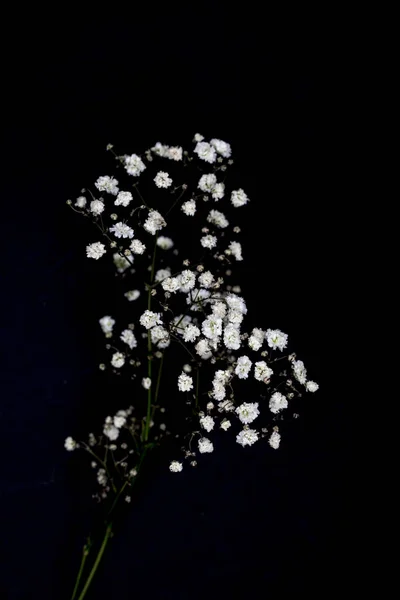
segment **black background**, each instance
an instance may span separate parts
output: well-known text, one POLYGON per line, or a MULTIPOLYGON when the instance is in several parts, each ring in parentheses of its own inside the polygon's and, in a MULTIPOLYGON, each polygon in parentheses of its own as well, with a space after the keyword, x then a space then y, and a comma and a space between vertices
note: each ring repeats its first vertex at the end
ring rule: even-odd
POLYGON ((278 453, 258 444, 244 451, 235 444, 224 447, 198 469, 171 476, 166 469, 170 455, 156 456, 150 463, 125 523, 111 544, 89 598, 178 598, 266 596, 270 591, 324 591, 345 576, 344 552, 338 552, 343 496, 342 471, 348 446, 343 403, 329 396, 329 379, 321 372, 327 345, 327 317, 323 232, 330 218, 324 200, 328 184, 320 177, 323 160, 320 139, 328 118, 321 109, 321 79, 324 68, 317 43, 305 34, 277 33, 272 23, 267 26, 259 14, 165 9, 115 16, 100 11, 91 20, 80 15, 36 13, 8 23, 3 54, 4 89, 2 215, 2 368, 1 389, 2 469, 1 473, 2 529, 1 592, 6 599, 69 599, 84 537, 89 533, 91 506, 86 479, 89 473, 63 447, 65 436, 91 429, 90 422, 103 418, 114 401, 98 370, 102 347, 97 320, 108 312, 113 299, 97 263, 84 258, 89 230, 65 204, 111 165, 105 146, 110 142, 132 153, 159 142, 185 145, 196 132, 228 141, 232 146, 242 184, 252 201, 243 223, 246 264, 241 283, 252 317, 262 328, 277 327, 288 333, 296 351, 322 389, 305 397, 301 414, 278 453))

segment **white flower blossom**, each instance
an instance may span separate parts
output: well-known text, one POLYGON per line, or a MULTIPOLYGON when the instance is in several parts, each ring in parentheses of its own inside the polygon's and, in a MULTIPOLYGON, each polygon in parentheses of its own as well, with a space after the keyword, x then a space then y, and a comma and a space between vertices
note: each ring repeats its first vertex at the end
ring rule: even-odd
POLYGON ((155 276, 155 280, 156 282, 160 282, 167 278, 169 278, 171 275, 171 270, 168 268, 164 269, 160 269, 156 272, 155 276))
POLYGON ((135 254, 142 255, 146 249, 146 247, 140 240, 136 239, 135 239, 131 242, 130 246, 130 250, 135 254))
POLYGON ((115 415, 113 420, 114 426, 118 428, 119 429, 123 427, 125 425, 126 421, 126 417, 127 416, 118 414, 116 415, 115 415))
POLYGON ((180 282, 180 278, 178 277, 168 277, 162 281, 162 288, 166 291, 170 293, 174 293, 178 291, 179 290, 181 285, 180 282))
POLYGON ((213 340, 221 336, 222 332, 222 319, 218 318, 213 315, 211 315, 205 319, 202 324, 202 331, 205 336, 210 339, 213 340))
POLYGON ((131 329, 125 329, 121 334, 120 339, 129 346, 130 349, 137 347, 137 341, 135 336, 131 329))
POLYGON ((186 373, 190 373, 192 370, 192 368, 190 364, 184 364, 183 367, 183 371, 186 373))
POLYGON ((200 142, 204 140, 204 136, 200 135, 202 134, 196 133, 194 137, 194 141, 196 142, 200 142))
POLYGON ((155 185, 159 188, 167 188, 171 186, 172 182, 172 180, 167 172, 159 171, 154 179, 155 185))
POLYGON ((198 281, 201 286, 205 288, 209 288, 214 282, 214 278, 213 274, 209 271, 205 271, 198 277, 198 281))
POLYGON ((244 424, 249 424, 255 420, 259 416, 260 412, 258 409, 259 404, 257 403, 243 403, 237 407, 235 412, 238 416, 240 421, 244 424))
POLYGON ((220 428, 226 431, 231 427, 231 423, 228 419, 224 419, 221 423, 220 428))
POLYGON ((304 365, 303 361, 299 360, 292 362, 292 365, 294 376, 299 382, 300 383, 304 385, 306 384, 307 376, 307 372, 304 365))
POLYGON ((124 355, 120 352, 117 352, 113 354, 112 358, 111 363, 114 368, 120 368, 124 365, 125 361, 124 355))
POLYGON ((237 350, 241 347, 240 331, 233 325, 226 325, 224 332, 224 344, 228 349, 237 350))
POLYGON ((104 191, 113 195, 117 195, 119 190, 118 187, 118 181, 111 177, 107 176, 99 177, 95 183, 96 188, 100 191, 104 191))
POLYGON ((99 320, 100 325, 103 332, 104 333, 111 333, 115 324, 116 321, 110 316, 106 315, 99 320))
POLYGON ((119 436, 120 431, 119 430, 116 426, 110 423, 106 423, 103 429, 103 433, 112 441, 115 441, 119 436))
POLYGON ((253 445, 258 439, 258 433, 256 430, 250 429, 243 429, 236 437, 236 439, 237 443, 238 443, 244 447, 248 445, 249 446, 253 445))
POLYGON ((264 381, 262 382, 268 383, 270 379, 273 374, 273 370, 272 369, 268 367, 267 363, 264 361, 260 361, 255 363, 254 374, 255 379, 259 381, 264 381))
POLYGON ((240 379, 247 379, 252 365, 252 361, 246 356, 242 356, 237 360, 237 365, 235 369, 235 373, 238 377, 240 379))
POLYGON ((183 157, 183 151, 182 147, 169 147, 166 152, 165 157, 176 161, 181 161, 183 157))
POLYGON ((279 392, 275 392, 271 397, 269 403, 269 407, 272 413, 277 414, 282 410, 287 408, 288 406, 288 402, 285 396, 279 392))
POLYGON ((163 342, 165 342, 169 340, 169 333, 167 329, 164 327, 159 325, 154 327, 150 330, 151 335, 151 339, 152 343, 157 344, 162 341, 163 342))
POLYGON ((129 291, 124 294, 124 295, 128 300, 129 301, 134 301, 138 299, 140 295, 140 291, 138 290, 129 290, 129 291))
POLYGON ((224 214, 217 210, 212 209, 207 217, 207 221, 220 228, 225 228, 229 226, 229 223, 224 214))
POLYGON ((87 200, 85 196, 80 196, 76 199, 75 206, 77 206, 79 208, 83 208, 86 206, 87 202, 87 200))
POLYGON ((132 228, 122 222, 117 223, 108 229, 112 233, 114 233, 115 237, 120 238, 132 238, 134 234, 134 232, 132 228))
POLYGON ((192 324, 189 324, 185 329, 183 333, 183 338, 185 342, 194 342, 196 339, 200 334, 200 329, 196 326, 192 324))
POLYGON ((195 348, 196 352, 202 359, 206 360, 210 358, 211 358, 212 354, 208 341, 204 339, 202 339, 196 344, 195 348))
POLYGON ((225 187, 224 183, 220 182, 222 183, 216 183, 211 193, 212 197, 215 201, 217 201, 223 198, 225 193, 225 187))
POLYGON ((114 253, 113 256, 113 261, 119 273, 122 273, 131 266, 131 262, 133 261, 133 257, 131 255, 130 260, 130 261, 124 256, 122 256, 118 253, 114 253))
POLYGON ((258 351, 262 346, 263 342, 265 338, 265 332, 262 330, 258 328, 254 328, 249 338, 248 343, 249 347, 254 351, 258 351))
POLYGON ((207 438, 202 437, 204 438, 199 439, 198 444, 198 448, 200 453, 209 453, 213 452, 214 448, 212 442, 207 438))
POLYGON ((200 418, 200 425, 208 432, 209 432, 214 428, 215 422, 214 424, 214 419, 210 416, 205 416, 200 418))
POLYGON ((235 241, 232 241, 229 245, 228 249, 226 250, 226 254, 233 255, 237 261, 241 261, 243 260, 242 251, 242 247, 240 243, 235 241))
POLYGON ((209 192, 210 194, 213 190, 217 182, 217 177, 213 174, 204 174, 200 179, 198 185, 199 189, 204 192, 209 192))
POLYGON ((224 400, 226 401, 221 402, 218 409, 221 413, 222 411, 226 412, 233 412, 235 409, 235 407, 233 403, 229 400, 224 400))
POLYGON ((245 302, 243 298, 233 293, 231 293, 226 295, 226 301, 228 305, 231 310, 237 311, 243 314, 247 314, 247 307, 245 302))
POLYGON ((274 330, 268 329, 265 335, 267 342, 269 347, 276 349, 277 348, 282 351, 287 345, 288 335, 279 330, 274 330))
POLYGON ((148 310, 147 310, 141 315, 140 320, 140 324, 146 328, 147 329, 149 329, 157 325, 158 325, 162 324, 162 320, 160 317, 160 313, 156 313, 152 311, 148 310))
POLYGON ((152 384, 151 378, 147 377, 146 377, 142 379, 142 385, 144 389, 149 390, 151 388, 151 384, 152 384))
POLYGON ((308 381, 306 385, 306 388, 308 392, 312 392, 312 393, 316 392, 319 388, 319 386, 316 382, 312 381, 308 381))
POLYGON ((78 445, 77 446, 77 442, 70 436, 66 438, 64 446, 67 451, 72 451, 76 449, 78 445))
POLYGON ((127 207, 133 199, 132 192, 120 191, 114 203, 114 204, 118 206, 121 205, 125 207, 127 207))
POLYGON ((232 191, 231 198, 231 202, 232 204, 235 208, 243 206, 249 202, 249 199, 243 189, 237 189, 239 190, 232 191))
POLYGON ((106 470, 102 468, 100 470, 99 468, 97 475, 97 479, 98 483, 102 486, 106 486, 107 484, 108 479, 106 474, 106 470))
POLYGON ((196 212, 196 204, 195 200, 191 199, 192 200, 187 201, 182 204, 181 209, 184 213, 185 215, 190 216, 194 216, 196 212))
POLYGON ((231 147, 228 143, 218 139, 212 139, 210 142, 212 146, 216 149, 217 153, 224 157, 225 158, 229 158, 231 155, 231 147))
POLYGON ((103 212, 105 207, 104 203, 100 200, 93 200, 90 204, 90 211, 91 211, 93 215, 98 216, 103 212))
POLYGON ((205 235, 207 236, 203 236, 200 240, 201 244, 204 248, 207 248, 211 249, 215 247, 217 243, 217 239, 215 236, 209 235, 205 235))
POLYGON ((209 163, 214 163, 216 159, 216 153, 215 148, 206 142, 198 142, 194 150, 195 153, 198 154, 199 158, 209 163))
POLYGON ((148 217, 143 226, 146 231, 152 235, 155 235, 157 231, 161 230, 162 228, 166 226, 166 222, 162 216, 158 211, 154 210, 150 210, 148 217))
POLYGON ((163 236, 159 236, 157 240, 157 246, 164 250, 166 250, 171 249, 174 245, 174 243, 172 239, 168 237, 163 236))
POLYGON ((196 274, 193 272, 189 270, 184 270, 180 275, 179 280, 180 278, 180 291, 186 293, 187 293, 194 288, 196 280, 196 274))
POLYGON ((178 390, 182 392, 189 391, 194 388, 193 387, 193 378, 183 372, 182 373, 178 378, 178 390))
MULTIPOLYGON (((220 301, 216 301, 212 306, 212 311, 214 315, 220 318, 224 318, 226 314, 227 309, 226 304, 220 301)), ((200 282, 200 277, 199 280, 200 282)))
POLYGON ((175 473, 180 472, 183 470, 183 464, 177 461, 172 461, 170 464, 169 469, 170 471, 175 473))
POLYGON ((134 154, 130 156, 125 156, 125 168, 128 173, 133 176, 137 177, 145 170, 146 166, 138 155, 134 154))
POLYGON ((274 449, 278 449, 280 444, 281 437, 279 433, 275 431, 271 434, 271 435, 269 439, 269 445, 274 449))

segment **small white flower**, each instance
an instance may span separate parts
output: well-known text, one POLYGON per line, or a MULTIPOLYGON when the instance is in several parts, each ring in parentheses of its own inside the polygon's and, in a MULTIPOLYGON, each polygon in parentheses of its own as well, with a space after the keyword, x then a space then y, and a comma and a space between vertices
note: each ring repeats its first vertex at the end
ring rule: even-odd
POLYGON ((172 461, 170 464, 169 469, 170 471, 175 473, 180 472, 183 470, 183 464, 177 461, 172 461))
POLYGON ((206 360, 210 358, 211 358, 212 354, 209 344, 206 339, 202 339, 196 344, 195 348, 196 352, 202 359, 206 360))
POLYGON ((139 156, 135 154, 130 155, 132 156, 125 156, 125 168, 128 173, 129 174, 136 177, 140 175, 140 173, 144 171, 146 167, 145 165, 139 156))
POLYGON ((103 429, 103 432, 111 441, 115 441, 119 436, 119 429, 114 425, 110 423, 106 423, 103 429))
POLYGON ((125 502, 129 504, 130 502, 131 504, 131 497, 129 496, 125 496, 125 502))
POLYGON ((196 212, 196 204, 195 200, 192 199, 183 203, 181 209, 184 213, 185 215, 190 216, 194 216, 196 212))
POLYGON ((279 433, 275 431, 271 434, 271 435, 269 439, 269 445, 274 449, 278 449, 280 444, 281 437, 279 433))
POLYGON ((99 321, 101 328, 104 333, 108 333, 112 332, 114 326, 116 321, 110 316, 106 316, 102 317, 99 321))
POLYGON ((248 445, 249 446, 253 445, 258 439, 258 433, 256 430, 250 429, 243 429, 236 437, 236 439, 237 443, 238 443, 244 447, 248 445))
POLYGON ((168 330, 163 327, 158 325, 152 328, 150 334, 151 332, 151 338, 152 342, 156 344, 162 341, 166 342, 169 338, 169 334, 168 330))
POLYGON ((243 206, 249 202, 249 199, 243 190, 244 189, 238 189, 240 190, 233 191, 231 195, 231 202, 234 207, 239 207, 243 206))
POLYGON ((204 174, 200 179, 198 185, 201 191, 205 192, 212 193, 217 182, 217 177, 213 174, 204 174))
POLYGON ((182 373, 178 378, 178 387, 179 391, 183 392, 192 390, 193 388, 193 380, 191 376, 187 375, 183 372, 182 373))
POLYGON ((122 222, 119 222, 109 228, 110 232, 114 233, 115 237, 120 238, 132 238, 134 234, 134 232, 132 228, 122 222))
POLYGON ((316 382, 312 381, 308 381, 306 385, 306 388, 308 392, 312 392, 312 393, 316 392, 319 388, 319 386, 316 382))
POLYGON ((204 438, 199 439, 198 444, 198 448, 200 453, 209 453, 213 452, 214 448, 212 443, 209 439, 202 437, 204 438))
POLYGON ((234 241, 230 243, 228 248, 225 252, 227 253, 225 254, 233 255, 237 261, 241 261, 243 260, 241 243, 234 241))
POLYGON ((157 325, 158 325, 162 324, 162 320, 160 317, 160 313, 156 313, 149 310, 147 310, 141 315, 140 320, 140 324, 146 328, 147 329, 149 329, 157 325))
POLYGON ((229 158, 231 155, 231 147, 228 143, 218 139, 212 139, 210 143, 213 145, 217 152, 219 154, 225 158, 229 158))
POLYGON ((262 346, 263 342, 265 338, 265 332, 262 330, 258 328, 254 328, 249 338, 248 343, 249 347, 254 351, 258 351, 262 346))
MULTIPOLYGON (((225 303, 218 301, 214 303, 212 307, 212 311, 214 315, 220 318, 224 318, 226 314, 227 309, 225 303)), ((199 278, 199 283, 200 281, 200 276, 199 278)))
POLYGON ((282 410, 287 408, 288 406, 288 402, 285 396, 279 392, 275 392, 271 397, 269 403, 269 407, 272 413, 277 414, 282 410))
POLYGON ((189 270, 183 270, 179 278, 180 280, 180 291, 184 293, 187 293, 194 288, 196 280, 196 274, 193 272, 189 270))
POLYGON ((167 172, 159 171, 154 179, 155 185, 159 188, 167 188, 171 186, 172 182, 172 180, 167 172))
POLYGON ((113 354, 111 362, 112 366, 116 368, 120 368, 124 365, 125 361, 124 355, 122 353, 118 352, 117 352, 113 354))
POLYGON ((213 274, 209 271, 205 271, 198 277, 198 281, 201 286, 205 288, 209 288, 213 283, 214 282, 214 278, 213 274))
POLYGON ((220 228, 225 228, 229 226, 229 223, 224 214, 217 210, 212 209, 207 217, 207 221, 220 228))
POLYGON ((215 422, 214 424, 214 419, 210 416, 205 416, 200 418, 200 425, 208 432, 209 432, 214 428, 215 422))
POLYGON ((282 351, 287 345, 288 335, 279 330, 274 330, 268 329, 265 335, 269 347, 275 349, 277 348, 282 351))
POLYGON ((84 196, 80 196, 76 199, 75 206, 77 206, 79 208, 83 208, 86 206, 87 200, 84 196))
POLYGON ((225 193, 225 187, 224 183, 216 183, 211 193, 214 200, 217 201, 223 198, 225 193))
POLYGON ((98 470, 97 476, 97 480, 100 485, 105 486, 106 486, 108 479, 107 481, 107 477, 105 469, 102 468, 98 470))
POLYGON ((130 246, 130 250, 135 254, 142 255, 146 249, 146 247, 140 240, 136 239, 135 239, 131 242, 130 246))
POLYGON ((268 367, 265 361, 260 361, 255 363, 254 376, 256 380, 261 381, 268 383, 270 379, 273 374, 273 370, 272 369, 268 367))
POLYGON ((235 325, 226 325, 224 333, 224 344, 228 349, 237 350, 239 349, 241 345, 240 332, 235 325))
POLYGON ((194 137, 194 141, 196 142, 200 142, 204 140, 204 136, 200 135, 202 134, 196 133, 194 137))
POLYGON ((183 155, 183 151, 182 147, 168 147, 164 157, 171 159, 172 160, 178 161, 182 160, 183 155))
POLYGON ((294 376, 299 382, 300 383, 304 385, 306 384, 307 374, 303 361, 297 360, 292 363, 292 365, 294 376))
POLYGON ((96 188, 100 191, 104 191, 109 193, 113 195, 117 195, 119 190, 118 189, 118 181, 115 179, 111 177, 107 176, 103 176, 98 178, 98 179, 95 183, 96 188))
POLYGON ((202 324, 202 331, 205 336, 209 339, 213 340, 221 336, 222 332, 222 319, 218 318, 213 315, 211 315, 205 319, 202 324))
POLYGON ((221 423, 220 428, 221 428, 225 431, 226 431, 231 427, 231 423, 228 419, 224 419, 221 423))
POLYGON ((120 191, 114 203, 114 204, 118 206, 121 205, 125 207, 127 207, 133 199, 131 192, 128 192, 120 191))
POLYGON ((126 269, 130 267, 132 262, 134 258, 131 255, 130 259, 131 263, 125 256, 122 256, 118 253, 114 253, 113 256, 113 261, 119 273, 123 273, 126 269))
POLYGON ((162 216, 159 212, 154 210, 150 210, 148 217, 143 226, 146 231, 152 235, 155 235, 157 231, 161 230, 162 228, 166 226, 166 222, 162 216))
POLYGON ((215 247, 217 243, 217 239, 215 236, 209 235, 205 235, 207 236, 203 236, 200 240, 201 244, 204 248, 207 248, 211 249, 215 247))
POLYGON ((214 163, 216 159, 216 153, 215 148, 206 142, 198 142, 195 147, 194 152, 198 154, 199 158, 209 163, 214 163))
POLYGON ((93 200, 90 204, 90 211, 96 216, 100 215, 104 210, 105 206, 103 202, 100 200, 93 200))
POLYGON ((180 278, 178 277, 168 277, 162 281, 162 288, 166 291, 170 293, 176 293, 180 288, 180 278))
POLYGON ((130 349, 137 347, 137 341, 135 336, 131 329, 125 329, 122 333, 120 337, 121 340, 128 345, 130 349))
POLYGON ((155 277, 155 281, 158 282, 162 281, 167 278, 171 276, 171 270, 168 268, 164 269, 160 269, 156 272, 155 277))
POLYGON ((143 389, 149 390, 151 386, 151 378, 147 377, 142 379, 142 386, 145 388, 143 389))
POLYGON ((252 361, 246 356, 242 356, 237 360, 237 365, 235 369, 235 373, 238 377, 240 379, 247 379, 252 365, 252 361))
POLYGON ((194 342, 196 339, 200 334, 200 329, 196 326, 192 324, 189 324, 185 329, 183 333, 183 338, 185 342, 194 342))
POLYGON ((208 411, 209 411, 213 410, 215 406, 213 402, 211 402, 211 401, 207 403, 206 407, 208 411))
POLYGON ((118 428, 119 429, 125 425, 126 421, 126 416, 122 415, 116 415, 113 420, 114 426, 118 428))
POLYGON ((252 422, 257 418, 260 413, 258 409, 258 402, 254 403, 244 403, 237 407, 235 412, 238 414, 239 420, 244 424, 248 424, 252 422))
POLYGON ((163 236, 159 236, 157 240, 157 246, 164 250, 166 250, 171 249, 174 245, 174 243, 172 239, 168 237, 163 236))
POLYGON ((67 451, 72 451, 76 449, 77 447, 77 442, 70 436, 66 438, 64 446, 67 451))
POLYGON ((190 364, 184 364, 183 367, 183 371, 186 373, 190 373, 192 370, 192 368, 190 364))
POLYGON ((138 290, 131 290, 127 292, 123 295, 129 300, 127 301, 134 301, 138 299, 140 295, 140 291, 138 290))

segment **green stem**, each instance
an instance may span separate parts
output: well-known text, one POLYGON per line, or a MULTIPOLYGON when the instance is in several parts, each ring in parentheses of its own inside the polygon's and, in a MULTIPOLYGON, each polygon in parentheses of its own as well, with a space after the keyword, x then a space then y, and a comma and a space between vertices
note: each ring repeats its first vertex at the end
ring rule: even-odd
MULTIPOLYGON (((143 438, 144 443, 148 441, 149 432, 151 416, 151 414, 152 386, 148 390, 146 420, 143 438)), ((152 264, 151 268, 150 285, 148 291, 148 310, 151 310, 151 286, 154 280, 155 262, 158 236, 156 236, 153 253, 152 264)), ((148 376, 151 381, 152 371, 152 355, 151 357, 152 347, 151 334, 148 330, 148 376)))
POLYGON ((109 523, 106 529, 106 532, 101 545, 100 549, 90 573, 88 578, 82 591, 78 599, 79 600, 83 600, 88 590, 94 576, 100 563, 109 539, 112 533, 112 523, 109 523))
POLYGON ((75 584, 75 585, 72 596, 71 595, 71 600, 74 600, 76 596, 79 586, 80 581, 82 576, 85 564, 89 553, 90 547, 86 544, 83 549, 83 553, 81 563, 77 577, 75 584))
POLYGON ((157 404, 157 402, 159 391, 161 379, 162 370, 163 366, 164 357, 164 353, 163 353, 161 358, 159 368, 157 381, 155 394, 154 403, 157 404))

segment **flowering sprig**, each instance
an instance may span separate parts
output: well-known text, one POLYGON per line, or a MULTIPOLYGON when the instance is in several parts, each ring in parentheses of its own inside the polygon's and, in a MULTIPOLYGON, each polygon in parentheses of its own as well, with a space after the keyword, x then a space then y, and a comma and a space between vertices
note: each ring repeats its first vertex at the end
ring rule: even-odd
MULTIPOLYGON (((244 190, 230 188, 227 173, 233 164, 231 145, 219 139, 205 140, 197 133, 190 150, 158 143, 141 154, 119 155, 108 145, 116 161, 116 174, 99 176, 92 190, 84 190, 74 203, 67 201, 73 210, 91 220, 100 234, 86 246, 86 257, 98 260, 108 255, 127 288, 123 298, 138 307, 136 319, 107 315, 99 319, 109 357, 99 367, 117 374, 128 373, 137 389, 135 403, 106 417, 100 434, 90 434, 86 441, 75 441, 71 436, 65 440, 67 451, 82 449, 88 453, 98 486, 95 498, 108 504, 108 521, 103 543, 79 597, 84 597, 112 531, 111 516, 122 498, 129 504, 131 490, 149 450, 172 434, 182 440, 183 458, 176 457, 168 466, 172 473, 183 472, 185 460, 195 467, 200 455, 212 453, 218 446, 219 430, 244 448, 264 439, 273 450, 280 447, 281 435, 278 423, 304 392, 317 392, 318 384, 308 379, 306 368, 293 352, 284 354, 289 346, 288 335, 277 329, 243 328, 248 309, 239 286, 230 283, 235 264, 244 260, 236 214, 251 202, 244 190), (171 361, 168 369, 176 383, 168 395, 161 387, 164 362, 168 354, 171 361), (183 261, 175 242, 180 236, 188 242, 183 261)), ((84 571, 82 564, 72 599, 77 597, 84 571)))

